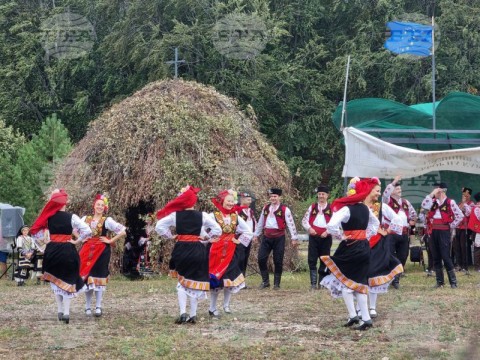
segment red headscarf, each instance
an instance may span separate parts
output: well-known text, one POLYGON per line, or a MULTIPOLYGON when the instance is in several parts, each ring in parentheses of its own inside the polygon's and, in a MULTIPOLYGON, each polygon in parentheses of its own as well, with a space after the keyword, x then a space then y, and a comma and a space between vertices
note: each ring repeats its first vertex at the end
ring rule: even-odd
POLYGON ((164 208, 160 209, 157 213, 157 219, 159 220, 169 215, 174 212, 179 211, 185 210, 185 209, 193 207, 196 203, 198 199, 197 194, 201 189, 192 187, 193 186, 188 186, 187 190, 186 190, 174 199, 167 203, 164 208))
POLYGON ((346 205, 354 204, 365 200, 375 186, 380 185, 380 182, 378 178, 365 178, 355 183, 355 194, 337 199, 332 203, 331 207, 334 212, 339 210, 346 205))
POLYGON ((102 194, 97 194, 94 200, 93 204, 93 208, 95 208, 95 205, 98 200, 100 200, 104 201, 104 213, 106 213, 107 212, 109 207, 108 206, 108 199, 106 195, 102 194))
POLYGON ((215 207, 224 215, 229 215, 233 213, 235 213, 240 209, 245 208, 238 205, 235 205, 229 210, 223 207, 223 204, 225 199, 228 195, 232 195, 233 197, 233 194, 231 190, 222 190, 215 198, 211 198, 211 200, 215 207))
POLYGON ((48 202, 42 210, 40 214, 33 224, 30 230, 30 234, 34 235, 43 229, 47 228, 48 219, 59 211, 62 207, 66 205, 68 200, 68 195, 64 189, 59 189, 53 191, 48 202))

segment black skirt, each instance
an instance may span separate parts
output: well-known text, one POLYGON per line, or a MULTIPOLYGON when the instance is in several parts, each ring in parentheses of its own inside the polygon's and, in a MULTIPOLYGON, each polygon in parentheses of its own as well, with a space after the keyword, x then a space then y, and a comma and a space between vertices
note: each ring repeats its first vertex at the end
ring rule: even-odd
POLYGON ((87 278, 87 284, 91 284, 93 283, 97 286, 105 286, 107 282, 109 274, 109 266, 111 255, 111 246, 108 244, 106 244, 105 248, 93 266, 87 278))
POLYGON ((241 285, 245 280, 244 275, 241 269, 241 265, 243 262, 245 254, 244 246, 240 244, 237 244, 233 257, 223 276, 217 284, 211 284, 214 288, 221 287, 235 287, 241 285))
POLYGON ((392 281, 395 276, 403 271, 403 267, 401 263, 391 252, 390 244, 391 238, 390 236, 385 237, 383 235, 376 245, 371 249, 370 264, 368 274, 368 282, 370 287, 380 286, 389 282, 392 281))
POLYGON ((73 244, 66 242, 51 242, 47 244, 44 255, 43 264, 44 280, 52 283, 61 289, 69 293, 74 293, 82 288, 84 284, 80 276, 80 259, 77 250, 73 244))
POLYGON ((355 291, 362 293, 368 293, 368 274, 370 263, 370 251, 369 242, 366 240, 344 240, 339 245, 333 256, 321 256, 321 260, 325 263, 331 274, 336 277, 339 281, 347 287, 355 291))
POLYGON ((183 241, 179 241, 175 243, 170 262, 169 264, 171 276, 178 279, 179 283, 186 288, 205 291, 210 289, 209 279, 208 254, 207 247, 198 241, 193 242, 183 241))

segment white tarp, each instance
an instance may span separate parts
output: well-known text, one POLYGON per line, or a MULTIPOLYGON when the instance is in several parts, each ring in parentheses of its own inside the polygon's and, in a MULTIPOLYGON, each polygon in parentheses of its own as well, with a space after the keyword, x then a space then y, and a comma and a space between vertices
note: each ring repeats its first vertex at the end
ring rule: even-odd
POLYGON ((346 152, 343 177, 366 177, 393 178, 399 174, 404 178, 411 178, 435 171, 446 170, 476 174, 480 174, 480 147, 464 149, 440 151, 423 151, 406 148, 388 143, 352 127, 346 127, 343 132, 345 138, 346 152))

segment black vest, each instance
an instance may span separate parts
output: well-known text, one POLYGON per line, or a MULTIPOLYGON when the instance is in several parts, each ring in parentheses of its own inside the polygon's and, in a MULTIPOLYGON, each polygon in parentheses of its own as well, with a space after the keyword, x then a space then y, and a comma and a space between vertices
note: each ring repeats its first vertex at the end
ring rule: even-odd
POLYGON ((57 213, 52 216, 48 219, 48 229, 50 234, 63 235, 72 235, 73 229, 71 223, 72 218, 72 214, 67 212, 62 211, 58 211, 57 213))
POLYGON ((370 209, 366 205, 361 203, 358 203, 353 205, 347 205, 350 211, 350 217, 347 223, 342 222, 342 226, 343 230, 366 230, 368 226, 370 209))
POLYGON ((184 211, 176 212, 176 231, 178 235, 200 235, 203 221, 202 212, 194 210, 186 210, 184 211))

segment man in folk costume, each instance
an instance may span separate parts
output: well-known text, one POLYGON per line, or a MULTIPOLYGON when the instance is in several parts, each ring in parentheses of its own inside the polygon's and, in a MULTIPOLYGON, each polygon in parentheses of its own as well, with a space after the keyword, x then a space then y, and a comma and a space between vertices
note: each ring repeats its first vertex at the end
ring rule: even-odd
POLYGON ((157 212, 157 223, 155 229, 160 236, 177 240, 173 249, 170 262, 170 276, 178 279, 177 290, 180 311, 180 315, 176 322, 177 324, 196 323, 197 319, 196 315, 198 300, 207 299, 207 293, 210 289, 209 272, 209 260, 207 248, 202 242, 202 233, 206 233, 206 229, 210 229, 210 241, 212 242, 218 239, 222 232, 221 227, 207 214, 193 209, 197 201, 197 193, 201 190, 187 185, 175 199, 166 204, 164 208, 157 212), (187 297, 190 301, 190 315, 188 318, 186 313, 187 297), (177 235, 171 233, 170 227, 175 227, 177 235))
POLYGON ((372 321, 369 313, 367 296, 368 292, 368 279, 370 264, 370 247, 368 239, 377 233, 380 221, 363 201, 374 194, 380 196, 380 183, 377 178, 365 179, 353 178, 350 182, 347 197, 339 198, 332 203, 331 207, 334 212, 327 226, 327 232, 337 239, 342 240, 333 256, 322 256, 321 258, 331 273, 322 280, 321 284, 330 290, 332 298, 343 298, 349 314, 349 319, 343 326, 349 327, 360 322, 355 308, 354 299, 356 297, 361 313, 362 323, 354 329, 359 330, 365 330, 372 327, 372 321))
MULTIPOLYGON (((330 255, 332 243, 332 237, 327 232, 326 227, 332 215, 330 205, 327 201, 330 193, 330 188, 326 185, 319 185, 315 190, 317 195, 318 201, 311 205, 306 212, 302 221, 302 225, 309 235, 308 254, 308 263, 310 272, 311 290, 317 289, 317 261, 321 258, 319 256, 330 255)), ((320 266, 318 270, 318 285, 326 274, 326 267, 324 263, 320 261, 320 266)))
MULTIPOLYGON (((253 209, 250 207, 252 202, 252 197, 250 193, 246 192, 240 192, 239 195, 240 203, 240 207, 237 208, 237 212, 240 217, 244 220, 252 233, 253 234, 256 229, 257 223, 253 209)), ((241 269, 244 275, 246 275, 247 267, 252 245, 250 239, 248 242, 244 241, 241 241, 242 246, 244 246, 244 255, 243 260, 241 263, 241 269)))
POLYGON ((210 303, 209 316, 219 319, 220 315, 217 309, 217 301, 219 293, 223 288, 224 296, 224 301, 223 308, 226 314, 231 313, 230 306, 230 302, 231 296, 241 290, 245 285, 244 276, 242 272, 241 265, 244 255, 244 247, 241 243, 248 243, 252 240, 253 235, 245 221, 237 213, 237 207, 235 203, 235 192, 231 190, 224 190, 211 200, 217 209, 211 216, 219 224, 222 229, 222 233, 219 240, 213 244, 210 249, 209 262, 210 286, 210 293, 211 299, 210 303))
POLYGON ((270 252, 273 250, 274 274, 274 291, 280 288, 281 277, 283 269, 283 262, 285 247, 285 230, 288 226, 292 240, 292 246, 298 246, 296 226, 292 214, 289 208, 285 205, 281 203, 282 190, 278 188, 271 188, 268 192, 270 199, 270 203, 264 206, 255 232, 254 241, 263 233, 264 235, 261 242, 258 254, 258 263, 262 278, 261 290, 270 286, 267 263, 270 252))
POLYGON ((58 319, 68 324, 71 298, 76 296, 78 291, 83 288, 84 283, 80 275, 80 259, 77 251, 75 245, 85 241, 91 234, 91 228, 76 215, 65 211, 68 198, 68 194, 62 189, 53 191, 49 200, 32 226, 31 233, 33 237, 49 239, 46 246, 43 263, 44 280, 50 282, 52 290, 56 298, 58 310, 58 319), (72 233, 75 229, 79 236, 77 240, 72 240, 72 233))
POLYGON ((476 271, 480 272, 480 191, 473 196, 477 204, 471 204, 471 213, 469 218, 468 229, 472 231, 474 238, 473 237, 474 243, 474 265, 476 271))
POLYGON ((457 282, 453 264, 450 254, 451 240, 451 234, 453 229, 455 229, 464 217, 462 212, 454 200, 447 197, 446 193, 447 189, 447 184, 443 182, 433 185, 437 187, 430 194, 426 196, 422 203, 422 207, 429 210, 427 216, 427 221, 428 231, 431 237, 432 245, 432 252, 436 277, 436 287, 444 287, 444 277, 442 261, 446 268, 449 281, 452 288, 457 288, 457 282))
POLYGON ((458 205, 464 216, 464 218, 459 224, 455 230, 455 236, 453 242, 453 248, 455 256, 456 263, 458 270, 463 271, 467 271, 468 267, 468 243, 469 233, 467 228, 469 217, 471 213, 471 206, 475 204, 471 199, 472 189, 463 186, 462 191, 462 201, 458 205))
MULTIPOLYGON (((383 194, 383 202, 389 205, 402 220, 403 229, 401 234, 393 233, 391 239, 392 252, 400 261, 403 267, 405 267, 409 251, 409 237, 411 226, 414 226, 417 218, 417 214, 414 208, 408 200, 402 198, 401 176, 397 175, 394 179, 391 184, 388 184, 383 194)), ((392 283, 392 286, 397 289, 399 288, 399 279, 400 275, 397 275, 392 283)))

